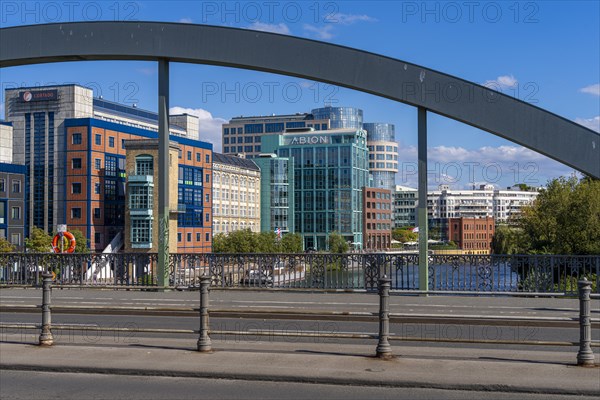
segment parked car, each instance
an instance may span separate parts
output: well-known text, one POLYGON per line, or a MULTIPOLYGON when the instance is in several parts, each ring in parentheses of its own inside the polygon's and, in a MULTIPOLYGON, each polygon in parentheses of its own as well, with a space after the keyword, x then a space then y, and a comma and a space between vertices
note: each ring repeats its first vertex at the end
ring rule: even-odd
POLYGON ((240 280, 240 285, 243 286, 269 287, 273 287, 273 277, 267 274, 266 271, 250 269, 252 270, 246 270, 243 276, 240 280))

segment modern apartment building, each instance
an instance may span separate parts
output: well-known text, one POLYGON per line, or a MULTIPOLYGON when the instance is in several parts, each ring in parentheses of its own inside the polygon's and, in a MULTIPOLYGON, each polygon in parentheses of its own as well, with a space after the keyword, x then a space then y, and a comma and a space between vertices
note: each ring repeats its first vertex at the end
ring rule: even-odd
POLYGON ((396 185, 393 194, 393 225, 395 228, 409 226, 417 226, 418 189, 397 185, 396 185))
POLYGON ((260 232, 261 226, 261 170, 254 161, 236 156, 214 153, 213 158, 213 226, 214 234, 223 233, 228 233, 238 230, 249 229, 254 232, 260 232))
POLYGON ((308 128, 304 131, 293 130, 282 134, 264 136, 262 143, 264 153, 273 153, 282 158, 289 158, 293 164, 294 180, 294 222, 295 232, 304 236, 304 248, 326 249, 328 234, 335 231, 341 234, 347 242, 360 245, 363 241, 362 212, 362 189, 368 185, 368 173, 366 132, 361 129, 341 129, 316 131, 308 128))

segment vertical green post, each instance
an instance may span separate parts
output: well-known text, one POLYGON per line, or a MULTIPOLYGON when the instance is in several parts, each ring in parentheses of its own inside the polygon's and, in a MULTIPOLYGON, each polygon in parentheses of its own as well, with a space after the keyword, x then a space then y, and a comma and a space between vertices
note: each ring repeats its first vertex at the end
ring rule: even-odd
POLYGON ((158 229, 158 262, 157 281, 158 287, 163 289, 169 285, 169 183, 169 122, 168 118, 169 106, 169 62, 165 59, 160 59, 158 67, 158 80, 159 102, 158 106, 159 132, 159 147, 158 151, 159 165, 158 178, 159 176, 158 195, 159 214, 158 229))
POLYGON ((427 241, 428 237, 427 193, 428 186, 427 179, 427 110, 420 106, 418 109, 418 207, 417 212, 419 232, 419 291, 428 292, 428 245, 427 241))

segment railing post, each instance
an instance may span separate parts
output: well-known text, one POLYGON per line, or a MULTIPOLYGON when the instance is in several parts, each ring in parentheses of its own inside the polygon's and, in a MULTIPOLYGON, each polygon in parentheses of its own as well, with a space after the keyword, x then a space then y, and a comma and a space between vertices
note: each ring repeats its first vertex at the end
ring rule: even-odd
POLYGON ((49 346, 53 345, 53 336, 51 330, 51 311, 50 307, 51 301, 51 284, 53 275, 50 271, 42 273, 43 283, 42 313, 42 322, 41 333, 39 339, 39 345, 45 346, 49 346))
POLYGON ((379 358, 388 359, 392 358, 392 351, 388 340, 389 334, 389 293, 391 285, 391 279, 384 275, 384 277, 379 279, 378 284, 378 291, 380 298, 379 321, 379 339, 376 351, 376 356, 379 358))
POLYGON ((594 355, 591 346, 591 320, 590 303, 591 283, 584 276, 583 280, 578 281, 578 285, 580 309, 579 324, 580 322, 580 331, 579 350, 577 356, 577 365, 582 366, 594 366, 594 355))
POLYGON ((211 340, 208 333, 209 329, 209 316, 208 312, 209 300, 209 289, 211 281, 210 276, 203 274, 200 279, 200 335, 197 344, 197 350, 200 352, 212 352, 211 344, 211 340))

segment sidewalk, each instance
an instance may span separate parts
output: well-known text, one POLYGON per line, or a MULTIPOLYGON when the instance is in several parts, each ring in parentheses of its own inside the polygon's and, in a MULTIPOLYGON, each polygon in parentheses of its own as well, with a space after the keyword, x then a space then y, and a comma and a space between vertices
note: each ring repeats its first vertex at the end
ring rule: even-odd
POLYGON ((524 351, 513 352, 493 349, 424 347, 411 347, 407 344, 393 345, 394 359, 387 361, 374 358, 375 346, 328 343, 284 343, 213 341, 213 353, 199 353, 195 351, 195 341, 183 339, 145 338, 133 343, 115 343, 114 339, 104 338, 93 343, 58 343, 48 349, 31 344, 12 342, 10 337, 6 337, 0 344, 0 369, 162 376, 197 377, 251 380, 325 383, 330 384, 402 387, 557 394, 579 394, 600 397, 600 367, 584 368, 575 366, 575 354, 570 352, 524 351))

